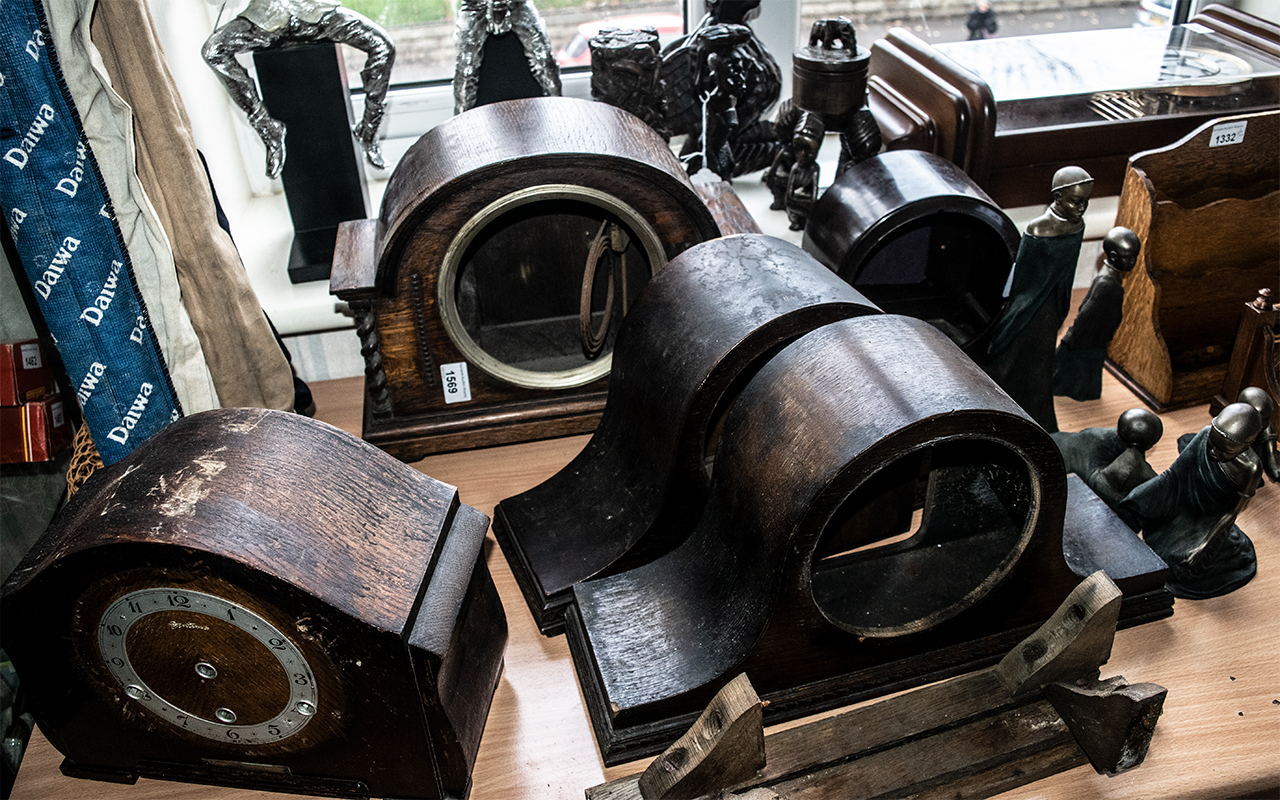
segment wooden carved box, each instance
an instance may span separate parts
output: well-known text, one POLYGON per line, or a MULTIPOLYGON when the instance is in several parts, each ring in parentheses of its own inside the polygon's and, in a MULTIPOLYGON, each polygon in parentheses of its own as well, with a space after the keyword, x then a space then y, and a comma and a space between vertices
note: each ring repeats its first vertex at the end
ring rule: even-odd
POLYGON ((424 798, 465 797, 502 662, 507 633, 503 609, 480 551, 489 520, 458 500, 456 488, 433 480, 336 428, 293 414, 255 409, 223 409, 181 419, 84 485, 3 586, 3 643, 31 696, 37 722, 48 739, 65 757, 61 770, 68 776, 131 783, 142 777, 326 796, 424 798))
POLYGON ((612 350, 622 319, 650 277, 681 251, 720 234, 715 222, 664 141, 640 120, 607 104, 555 97, 509 101, 475 108, 429 131, 406 153, 389 182, 379 217, 341 226, 330 290, 354 308, 367 366, 363 438, 400 458, 411 461, 426 454, 592 430, 603 408, 612 350))

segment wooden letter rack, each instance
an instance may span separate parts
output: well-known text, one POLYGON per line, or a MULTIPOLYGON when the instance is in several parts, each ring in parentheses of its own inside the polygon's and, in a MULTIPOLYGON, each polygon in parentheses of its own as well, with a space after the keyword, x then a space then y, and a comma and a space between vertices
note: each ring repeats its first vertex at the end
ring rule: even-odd
POLYGON ((1108 367, 1155 411, 1207 402, 1223 387, 1239 323, 1241 306, 1253 300, 1259 287, 1274 286, 1280 268, 1280 110, 1212 120, 1170 147, 1138 154, 1129 163, 1115 223, 1135 231, 1142 243, 1140 263, 1126 276, 1123 319, 1108 349, 1108 367))
POLYGON ((353 307, 367 365, 363 438, 408 462, 431 453, 591 431, 603 409, 613 346, 622 319, 651 276, 682 251, 721 233, 664 140, 637 118, 604 103, 551 97, 508 101, 474 108, 429 131, 405 154, 388 183, 379 218, 341 225, 330 290, 353 307), (604 337, 599 353, 584 353, 583 327, 604 337))
POLYGON ((989 665, 1048 618, 1083 577, 1103 568, 1125 594, 1122 625, 1170 615, 1172 598, 1164 588, 1164 565, 1081 481, 1068 479, 1054 444, 984 373, 935 327, 914 318, 883 314, 844 319, 814 330, 785 347, 757 372, 728 410, 706 503, 695 529, 676 548, 645 565, 577 585, 564 617, 568 641, 601 751, 608 765, 656 752, 676 738, 728 680, 745 671, 764 700, 766 725, 989 665))
POLYGON ((456 488, 431 479, 331 426, 296 415, 255 409, 225 409, 194 415, 174 423, 115 465, 99 472, 80 490, 3 586, 3 644, 30 690, 39 727, 64 756, 64 774, 127 783, 146 777, 312 795, 417 798, 464 798, 500 669, 508 631, 501 604, 480 552, 489 520, 458 500, 456 488))

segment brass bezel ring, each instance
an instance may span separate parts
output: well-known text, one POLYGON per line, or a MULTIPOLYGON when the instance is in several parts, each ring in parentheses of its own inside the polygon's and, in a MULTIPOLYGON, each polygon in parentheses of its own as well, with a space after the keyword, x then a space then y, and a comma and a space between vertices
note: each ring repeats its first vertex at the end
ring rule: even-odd
POLYGON ((567 389, 582 386, 607 375, 611 369, 612 353, 574 369, 548 372, 528 370, 506 364, 483 350, 467 332, 459 316, 454 296, 463 254, 484 228, 510 210, 532 203, 554 200, 574 200, 593 205, 617 217, 641 243, 650 264, 650 277, 660 271, 667 261, 663 247, 655 230, 636 210, 615 196, 593 188, 568 184, 543 184, 510 193, 488 204, 465 224, 447 249, 438 275, 437 300, 443 325, 452 342, 468 362, 494 378, 512 385, 533 389, 567 389))

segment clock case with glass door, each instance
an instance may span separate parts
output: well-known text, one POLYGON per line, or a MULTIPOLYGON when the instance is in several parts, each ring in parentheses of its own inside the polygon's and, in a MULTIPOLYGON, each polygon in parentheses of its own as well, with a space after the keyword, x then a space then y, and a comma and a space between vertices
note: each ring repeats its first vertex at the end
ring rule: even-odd
POLYGON ((586 432, 594 428, 603 410, 613 347, 625 314, 652 275, 685 249, 719 235, 719 228, 665 141, 637 118, 604 103, 554 97, 507 101, 474 108, 429 131, 407 151, 388 183, 379 218, 341 225, 330 291, 352 305, 366 363, 363 438, 405 461, 432 453, 586 432))

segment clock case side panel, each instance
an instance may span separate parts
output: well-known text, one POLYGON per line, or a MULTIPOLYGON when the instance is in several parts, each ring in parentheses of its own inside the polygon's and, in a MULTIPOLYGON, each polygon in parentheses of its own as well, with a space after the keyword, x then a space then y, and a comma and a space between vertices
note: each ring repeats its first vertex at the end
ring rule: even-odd
POLYGON ((469 793, 473 768, 495 690, 501 678, 508 631, 504 611, 486 562, 485 548, 489 518, 465 506, 460 511, 438 567, 407 642, 445 797, 465 797, 469 793))

